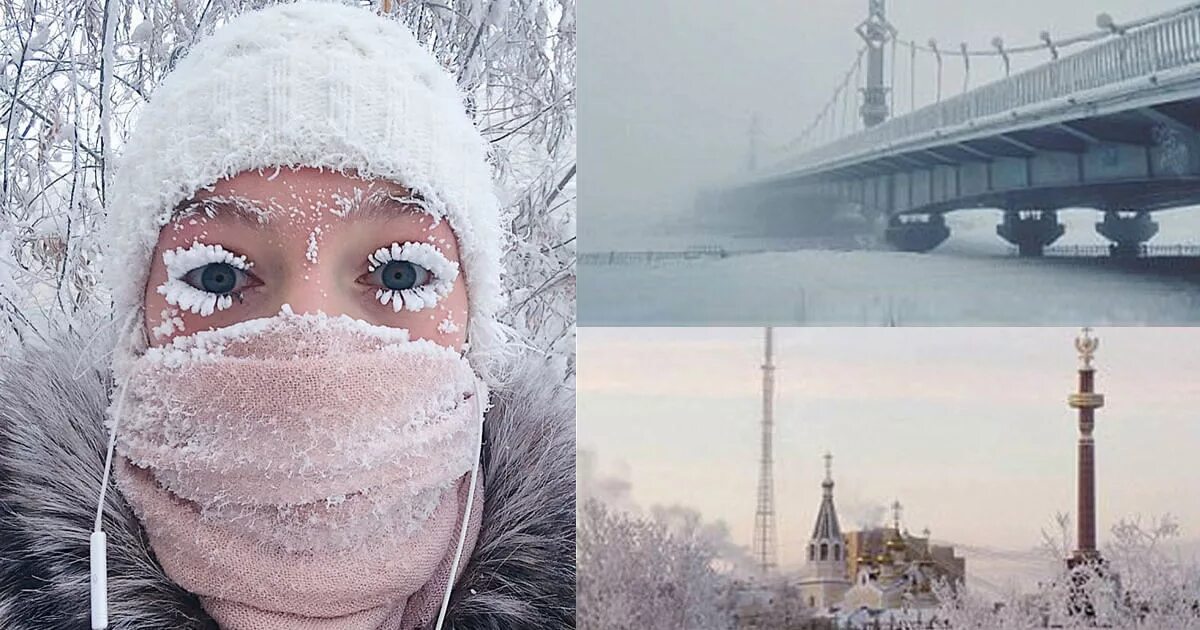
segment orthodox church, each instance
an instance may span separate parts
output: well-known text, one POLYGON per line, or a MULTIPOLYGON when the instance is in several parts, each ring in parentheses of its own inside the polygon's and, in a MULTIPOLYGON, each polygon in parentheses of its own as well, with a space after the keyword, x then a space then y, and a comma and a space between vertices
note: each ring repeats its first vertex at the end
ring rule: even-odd
POLYGON ((798 583, 802 601, 809 608, 824 610, 839 607, 843 597, 851 585, 848 570, 846 542, 839 526, 833 498, 834 484, 831 473, 831 455, 825 454, 826 476, 822 483, 823 495, 811 538, 808 544, 804 576, 798 583))
POLYGON ((936 605, 932 587, 936 580, 945 578, 952 586, 965 580, 965 560, 955 555, 954 547, 930 544, 927 530, 923 537, 912 535, 900 525, 900 503, 893 504, 894 518, 893 525, 843 533, 839 526, 833 495, 834 484, 831 471, 831 455, 825 454, 826 476, 822 483, 823 495, 811 538, 807 545, 805 569, 797 584, 803 603, 806 607, 825 613, 840 611, 930 608, 936 605))

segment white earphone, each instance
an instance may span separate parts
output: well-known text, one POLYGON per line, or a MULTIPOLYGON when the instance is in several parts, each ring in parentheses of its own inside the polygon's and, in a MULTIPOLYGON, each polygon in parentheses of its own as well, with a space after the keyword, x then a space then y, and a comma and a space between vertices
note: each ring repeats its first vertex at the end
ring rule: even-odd
MULTIPOLYGON (((470 474, 468 495, 463 515, 461 519, 462 523, 454 559, 451 566, 448 579, 436 624, 435 630, 442 630, 445 616, 451 595, 452 588, 456 578, 463 551, 476 489, 477 474, 482 452, 483 436, 483 420, 484 414, 480 412, 479 438, 476 442, 476 449, 470 474)), ((481 395, 481 390, 478 379, 475 383, 476 404, 485 406, 487 402, 481 395)))
MULTIPOLYGON (((99 498, 96 513, 93 532, 90 537, 90 613, 92 630, 107 630, 108 624, 107 575, 106 535, 102 529, 103 511, 115 447, 117 432, 125 401, 129 379, 125 379, 117 394, 117 407, 115 411, 112 430, 109 437, 99 498)), ((139 312, 135 310, 129 316, 119 339, 125 339, 139 312)))

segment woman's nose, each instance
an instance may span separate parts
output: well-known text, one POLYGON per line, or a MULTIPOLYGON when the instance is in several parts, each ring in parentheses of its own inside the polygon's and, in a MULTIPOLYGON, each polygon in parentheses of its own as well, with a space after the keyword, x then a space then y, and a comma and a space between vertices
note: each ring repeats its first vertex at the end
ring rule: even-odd
POLYGON ((340 291, 321 278, 319 266, 313 266, 304 274, 287 283, 279 297, 280 306, 286 302, 296 314, 314 314, 319 312, 332 316, 347 315, 358 318, 361 314, 354 312, 354 302, 344 296, 345 291, 340 291))

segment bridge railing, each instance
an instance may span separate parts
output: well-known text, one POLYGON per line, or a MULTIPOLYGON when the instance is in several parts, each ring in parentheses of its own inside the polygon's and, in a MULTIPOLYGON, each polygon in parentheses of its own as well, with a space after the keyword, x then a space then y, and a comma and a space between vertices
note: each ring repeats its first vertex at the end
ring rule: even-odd
MULTIPOLYGON (((1112 246, 1104 244, 1077 244, 1073 245, 1057 245, 1044 248, 1043 255, 1047 257, 1086 258, 1106 258, 1112 256, 1112 246)), ((1143 243, 1139 245, 1136 253, 1136 257, 1166 257, 1177 258, 1181 257, 1192 258, 1200 257, 1200 245, 1182 244, 1156 245, 1143 243)), ((1019 256, 1019 250, 1015 246, 1008 249, 1009 256, 1014 257, 1019 256)))
POLYGON ((874 151, 901 141, 929 134, 936 130, 956 127, 980 118, 1004 113, 1015 109, 1138 78, 1200 62, 1200 9, 1186 12, 1123 34, 1084 50, 975 89, 937 104, 931 105, 800 155, 788 167, 789 171, 811 167, 863 152, 874 151))
POLYGON ((728 257, 729 252, 718 246, 705 246, 692 248, 687 250, 667 251, 624 251, 590 252, 578 254, 578 263, 585 265, 608 265, 635 264, 683 260, 716 259, 728 257))

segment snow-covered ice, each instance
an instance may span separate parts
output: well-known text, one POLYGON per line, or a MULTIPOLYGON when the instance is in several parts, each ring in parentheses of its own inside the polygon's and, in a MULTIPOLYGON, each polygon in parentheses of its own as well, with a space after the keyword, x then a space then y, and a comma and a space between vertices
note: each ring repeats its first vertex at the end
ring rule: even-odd
MULTIPOLYGON (((1200 323, 1200 261, 1161 262, 1152 268, 1131 269, 1110 261, 1061 258, 1023 259, 1010 256, 1008 245, 995 236, 996 210, 948 214, 954 236, 931 254, 914 254, 880 250, 839 251, 807 250, 735 254, 728 257, 635 264, 584 264, 579 276, 578 308, 582 325, 760 325, 764 324, 887 325, 1017 325, 1140 324, 1163 325, 1200 323)), ((1060 214, 1068 232, 1056 245, 1089 245, 1105 243, 1090 227, 1100 214, 1088 210, 1060 214)), ((1164 227, 1156 242, 1195 243, 1196 211, 1155 217, 1164 227)), ((762 249, 764 243, 739 239, 745 250, 762 249)), ((737 252, 737 246, 728 238, 718 246, 737 252)), ((692 246, 703 237, 690 237, 692 246)))

